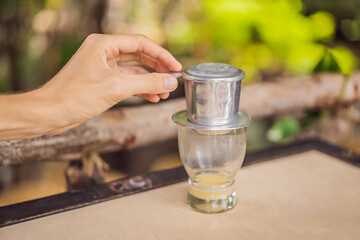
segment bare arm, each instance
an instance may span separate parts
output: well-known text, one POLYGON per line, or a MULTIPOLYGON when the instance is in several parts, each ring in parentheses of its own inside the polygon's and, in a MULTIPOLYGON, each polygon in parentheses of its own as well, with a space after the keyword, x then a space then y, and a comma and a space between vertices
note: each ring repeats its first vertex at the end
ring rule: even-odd
POLYGON ((60 116, 62 111, 59 109, 60 105, 53 102, 41 95, 40 91, 36 90, 31 92, 26 93, 0 96, 0 141, 5 140, 28 138, 40 136, 60 127, 61 125, 60 116))

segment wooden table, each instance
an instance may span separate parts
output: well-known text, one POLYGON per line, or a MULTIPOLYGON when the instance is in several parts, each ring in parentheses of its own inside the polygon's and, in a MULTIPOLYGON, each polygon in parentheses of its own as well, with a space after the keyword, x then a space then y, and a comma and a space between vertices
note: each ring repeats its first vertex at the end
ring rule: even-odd
POLYGON ((133 178, 122 179, 80 192, 66 193, 0 208, 0 239, 167 239, 302 239, 327 239, 360 239, 360 156, 348 151, 316 140, 312 140, 274 148, 264 151, 247 155, 244 165, 236 177, 236 189, 238 196, 238 203, 234 210, 218 214, 203 214, 190 210, 185 203, 187 189, 186 174, 183 168, 179 168, 151 173, 133 178))

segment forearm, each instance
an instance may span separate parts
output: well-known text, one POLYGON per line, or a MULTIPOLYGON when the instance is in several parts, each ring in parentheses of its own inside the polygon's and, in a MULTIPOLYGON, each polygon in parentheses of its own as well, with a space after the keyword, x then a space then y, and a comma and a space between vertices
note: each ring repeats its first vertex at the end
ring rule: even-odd
POLYGON ((0 95, 0 141, 18 139, 31 138, 41 136, 57 129, 61 127, 61 116, 56 102, 51 101, 43 95, 40 90, 35 90, 27 93, 7 95, 0 95))

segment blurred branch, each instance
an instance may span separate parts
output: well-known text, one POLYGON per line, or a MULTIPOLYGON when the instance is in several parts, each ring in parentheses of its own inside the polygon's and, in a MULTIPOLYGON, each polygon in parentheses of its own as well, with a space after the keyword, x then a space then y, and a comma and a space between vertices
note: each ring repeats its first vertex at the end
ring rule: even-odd
POLYGON ((22 89, 21 84, 21 79, 19 75, 18 62, 18 48, 16 42, 16 41, 10 43, 5 45, 5 50, 7 57, 9 61, 9 78, 11 89, 14 92, 20 91, 22 89))
POLYGON ((240 108, 251 114, 255 118, 261 118, 275 114, 290 112, 295 112, 300 110, 315 109, 330 107, 336 104, 341 104, 348 103, 360 100, 360 72, 349 76, 349 80, 346 82, 346 76, 339 74, 333 74, 329 73, 319 74, 302 77, 296 77, 284 79, 280 79, 274 82, 268 82, 249 86, 242 92, 240 108))
MULTIPOLYGON (((133 148, 167 140, 176 137, 177 131, 176 125, 171 120, 171 114, 186 107, 183 98, 154 105, 150 104, 144 106, 115 109, 107 112, 95 119, 88 121, 77 127, 56 136, 45 136, 33 139, 0 142, 0 165, 14 164, 46 160, 61 161, 68 161, 81 158, 85 154, 92 151, 98 151, 102 152, 133 148)), ((266 83, 243 87, 240 109, 248 113, 254 118, 261 118, 275 114, 311 109, 331 107, 336 105, 360 101, 360 72, 350 76, 346 84, 343 98, 338 98, 345 82, 345 77, 340 74, 321 74, 298 78, 288 78, 266 83)))
POLYGON ((94 24, 90 24, 88 25, 89 29, 88 32, 91 33, 103 33, 102 25, 103 19, 105 15, 107 8, 107 0, 99 0, 95 2, 90 12, 90 18, 93 18, 94 20, 94 24))
POLYGON ((91 186, 98 185, 105 182, 105 174, 103 168, 102 159, 96 152, 92 152, 83 155, 82 161, 70 161, 65 170, 66 181, 67 185, 67 191, 74 191, 86 188, 91 186))
MULTIPOLYGON (((0 41, 0 50, 3 50, 8 60, 9 64, 9 70, 8 76, 11 88, 11 90, 15 92, 23 89, 22 83, 24 83, 20 73, 19 64, 20 46, 24 45, 25 39, 25 29, 29 26, 28 20, 30 14, 26 7, 22 8, 19 6, 13 6, 11 7, 6 7, 0 10, 0 34, 2 35, 0 41), (9 11, 12 14, 8 14, 9 11)), ((26 6, 28 4, 24 3, 26 6)))

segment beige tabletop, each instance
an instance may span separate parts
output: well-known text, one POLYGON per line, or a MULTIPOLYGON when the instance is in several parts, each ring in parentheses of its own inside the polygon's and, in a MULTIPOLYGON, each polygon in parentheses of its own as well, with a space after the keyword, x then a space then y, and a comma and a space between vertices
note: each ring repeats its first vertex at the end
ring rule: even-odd
POLYGON ((301 240, 308 239, 325 240, 340 239, 360 239, 360 169, 315 150, 303 153, 251 165, 241 169, 237 176, 236 190, 238 194, 238 204, 235 209, 225 213, 217 214, 204 214, 195 212, 189 209, 185 203, 187 188, 188 183, 184 182, 145 192, 38 219, 6 227, 0 229, 0 240, 33 239, 168 239, 241 239, 247 240, 254 239, 301 240))

